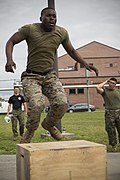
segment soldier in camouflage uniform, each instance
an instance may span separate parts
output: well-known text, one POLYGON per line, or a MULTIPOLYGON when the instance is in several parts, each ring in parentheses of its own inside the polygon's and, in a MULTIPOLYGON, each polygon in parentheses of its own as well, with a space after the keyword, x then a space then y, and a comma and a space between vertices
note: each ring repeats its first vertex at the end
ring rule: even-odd
POLYGON ((17 87, 15 87, 14 90, 14 95, 11 96, 8 101, 9 105, 8 103, 8 110, 7 114, 8 116, 11 110, 12 107, 12 114, 11 118, 12 126, 13 137, 15 141, 16 139, 16 138, 18 135, 17 126, 17 122, 19 122, 19 128, 20 136, 23 136, 24 130, 24 114, 22 108, 22 104, 24 107, 25 112, 27 112, 27 108, 25 100, 23 96, 21 95, 20 94, 20 89, 17 87))
POLYGON ((116 129, 118 133, 118 139, 120 144, 120 90, 117 88, 116 87, 117 79, 113 77, 108 80, 104 81, 106 82, 100 83, 97 87, 97 92, 102 95, 103 98, 105 103, 105 127, 108 135, 109 143, 112 147, 112 150, 113 152, 117 150, 117 140, 116 129), (108 87, 105 87, 103 86, 107 84, 108 84, 108 87))
POLYGON ((86 69, 95 71, 96 75, 98 75, 98 70, 94 66, 90 65, 86 62, 82 58, 73 47, 69 39, 68 33, 65 29, 61 27, 56 25, 56 10, 49 8, 44 8, 41 12, 41 18, 40 16, 41 23, 37 23, 26 25, 20 28, 8 41, 6 45, 6 50, 7 62, 5 68, 7 72, 14 72, 14 69, 16 69, 16 65, 12 58, 12 53, 14 45, 21 42, 21 41, 26 40, 28 47, 28 55, 27 66, 26 71, 22 73, 22 81, 24 94, 26 98, 28 106, 28 117, 26 126, 27 130, 22 139, 20 143, 25 143, 30 142, 33 136, 35 131, 39 125, 41 112, 44 106, 44 101, 43 94, 48 98, 50 105, 50 109, 45 119, 43 120, 42 125, 43 128, 50 132, 51 135, 54 139, 59 140, 63 137, 60 131, 56 127, 57 122, 60 121, 66 111, 68 106, 67 103, 67 99, 64 90, 60 81, 57 76, 55 71, 53 69, 55 58, 55 54, 60 44, 62 44, 65 49, 70 56, 76 61, 84 65, 86 69))

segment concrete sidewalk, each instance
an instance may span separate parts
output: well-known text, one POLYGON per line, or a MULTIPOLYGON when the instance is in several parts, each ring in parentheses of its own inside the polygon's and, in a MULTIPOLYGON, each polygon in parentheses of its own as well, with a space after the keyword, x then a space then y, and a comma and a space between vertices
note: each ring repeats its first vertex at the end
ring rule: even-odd
MULTIPOLYGON (((0 155, 0 180, 16 180, 16 156, 14 155, 0 155)), ((107 163, 107 169, 108 179, 106 180, 120 180, 120 153, 108 153, 107 156, 108 156, 107 163)))
POLYGON ((108 179, 109 180, 120 180, 120 153, 108 153, 107 156, 108 154, 107 165, 108 179))

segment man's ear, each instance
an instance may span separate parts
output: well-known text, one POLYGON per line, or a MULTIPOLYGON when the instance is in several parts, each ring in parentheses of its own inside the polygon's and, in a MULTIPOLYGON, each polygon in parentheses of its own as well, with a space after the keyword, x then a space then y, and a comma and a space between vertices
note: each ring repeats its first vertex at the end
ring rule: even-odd
POLYGON ((42 21, 42 17, 40 17, 40 21, 42 21))

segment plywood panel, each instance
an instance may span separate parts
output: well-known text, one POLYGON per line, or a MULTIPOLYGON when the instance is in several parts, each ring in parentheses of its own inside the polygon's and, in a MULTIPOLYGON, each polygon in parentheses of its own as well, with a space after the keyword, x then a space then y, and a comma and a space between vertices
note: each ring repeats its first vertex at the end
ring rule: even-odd
POLYGON ((40 143, 22 144, 18 144, 17 147, 17 180, 51 180, 102 180, 106 180, 106 146, 99 144, 87 141, 82 140, 78 140, 76 141, 68 141, 54 142, 40 143))

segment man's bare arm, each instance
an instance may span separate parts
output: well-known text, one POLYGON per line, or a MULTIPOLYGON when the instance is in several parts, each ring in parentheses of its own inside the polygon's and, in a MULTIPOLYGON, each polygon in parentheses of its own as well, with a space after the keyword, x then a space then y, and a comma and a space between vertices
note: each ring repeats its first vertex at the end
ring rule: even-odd
POLYGON ((103 82, 99 84, 98 84, 96 88, 98 93, 101 94, 104 92, 104 85, 107 84, 108 80, 107 80, 103 82))
POLYGON ((7 62, 5 66, 5 70, 6 72, 10 72, 14 73, 14 69, 16 69, 16 65, 14 61, 13 60, 12 56, 13 52, 13 49, 14 45, 19 43, 24 40, 24 39, 19 32, 16 32, 16 33, 12 35, 10 39, 7 41, 6 46, 6 54, 7 62))
POLYGON ((11 110, 11 104, 8 104, 7 114, 8 116, 11 110))
POLYGON ((93 66, 88 64, 80 55, 77 51, 78 50, 75 50, 70 41, 65 45, 63 45, 63 46, 67 52, 73 59, 79 63, 84 65, 86 69, 90 70, 89 71, 93 70, 96 74, 96 76, 98 76, 98 72, 99 73, 97 68, 93 66))

